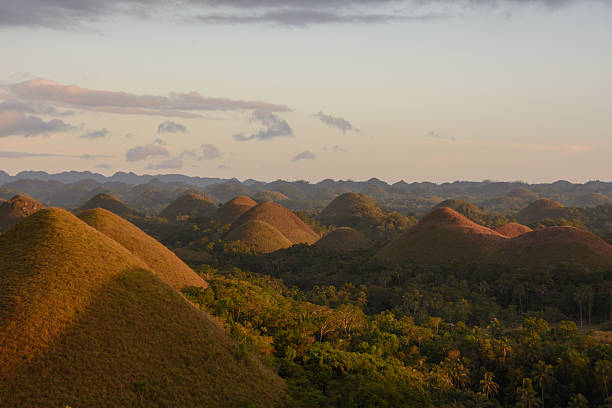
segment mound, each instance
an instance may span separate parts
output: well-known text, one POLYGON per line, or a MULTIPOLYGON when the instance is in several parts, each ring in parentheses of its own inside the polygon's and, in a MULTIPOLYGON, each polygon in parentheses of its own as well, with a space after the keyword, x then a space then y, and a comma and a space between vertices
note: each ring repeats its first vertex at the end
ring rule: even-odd
POLYGON ((97 208, 101 208, 123 217, 128 215, 135 214, 135 211, 130 207, 123 203, 112 195, 105 193, 101 193, 94 196, 87 201, 80 207, 76 211, 82 211, 97 208))
POLYGON ((528 267, 540 267, 553 266, 561 263, 591 267, 612 267, 612 246, 607 243, 597 236, 589 232, 573 227, 550 227, 539 230, 532 231, 503 242, 498 249, 492 255, 491 262, 528 267))
POLYGON ((104 209, 97 208, 79 213, 78 217, 89 225, 122 245, 138 257, 167 284, 177 289, 192 287, 208 287, 207 283, 172 252, 163 245, 128 221, 104 209))
POLYGON ((451 208, 443 207, 433 211, 418 222, 416 226, 403 233, 393 241, 379 251, 378 257, 395 263, 412 262, 422 265, 445 265, 468 264, 479 262, 485 260, 498 243, 506 238, 499 233, 475 223, 451 208))
POLYGON ((533 202, 519 212, 516 217, 521 222, 525 224, 530 224, 546 218, 555 218, 561 216, 566 208, 561 203, 551 200, 545 199, 541 199, 533 202))
POLYGON ((214 214, 218 207, 207 198, 197 194, 189 193, 179 197, 165 208, 159 215, 166 218, 170 221, 173 222, 183 217, 191 218, 208 217, 214 214))
POLYGON ((249 221, 254 220, 264 221, 279 231, 290 241, 294 244, 298 244, 303 243, 312 244, 320 238, 315 232, 290 210, 276 203, 265 202, 257 205, 246 212, 237 220, 232 225, 231 229, 232 231, 241 225, 249 221))
POLYGON ((294 244, 288 239, 277 229, 264 221, 256 220, 250 220, 234 228, 224 239, 229 242, 238 241, 252 248, 257 252, 262 253, 268 253, 276 251, 283 248, 288 248, 294 244))
POLYGON ((573 205, 581 207, 585 207, 587 208, 592 207, 596 207, 601 205, 612 204, 612 198, 600 193, 591 193, 585 195, 578 198, 573 201, 573 205))
POLYGON ((321 211, 318 218, 323 222, 339 226, 355 227, 362 223, 375 224, 379 224, 384 217, 383 212, 373 199, 363 194, 351 192, 340 195, 321 211))
POLYGON ((432 210, 438 209, 443 207, 447 207, 453 209, 469 218, 468 214, 473 213, 482 213, 483 211, 477 206, 471 203, 462 200, 454 199, 448 199, 437 204, 432 210))
POLYGON ((495 228, 495 231, 509 238, 513 238, 520 235, 532 231, 532 229, 527 226, 518 223, 512 222, 511 223, 507 223, 495 228))
POLYGON ((289 197, 282 193, 276 191, 264 190, 256 194, 254 197, 255 200, 260 203, 263 202, 274 202, 278 203, 280 202, 289 200, 289 197))
POLYGON ((45 208, 45 206, 39 202, 25 195, 16 195, 7 201, 0 202, 0 232, 6 230, 18 222, 38 211, 45 208))
POLYGON ((256 206, 257 202, 246 196, 238 196, 227 202, 217 209, 212 218, 222 225, 231 224, 235 222, 241 216, 251 208, 256 206))
POLYGON ((20 223, 0 238, 0 345, 0 406, 14 407, 189 406, 225 407, 238 406, 276 406, 282 400, 284 391, 283 381, 249 356, 240 358, 233 352, 235 345, 209 315, 196 308, 149 270, 146 264, 118 243, 63 210, 49 209, 40 211, 20 223))
POLYGON ((316 246, 329 251, 340 252, 344 252, 368 248, 372 248, 373 244, 367 237, 360 232, 348 227, 341 227, 330 232, 324 236, 320 240, 315 243, 316 246))

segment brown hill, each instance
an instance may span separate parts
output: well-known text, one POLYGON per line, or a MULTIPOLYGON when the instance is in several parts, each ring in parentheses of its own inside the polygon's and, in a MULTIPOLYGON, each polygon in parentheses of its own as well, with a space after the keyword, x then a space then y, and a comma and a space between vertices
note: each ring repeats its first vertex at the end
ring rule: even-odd
POLYGON ((344 252, 368 248, 372 248, 373 244, 367 237, 360 232, 348 227, 340 227, 328 233, 314 244, 318 247, 329 251, 340 252, 344 252))
POLYGON ((479 207, 471 203, 462 200, 454 199, 449 199, 437 204, 433 209, 445 207, 451 208, 463 215, 475 223, 492 228, 507 223, 509 220, 505 217, 490 213, 483 210, 479 207))
POLYGON ((87 201, 81 206, 76 211, 82 211, 97 208, 102 208, 112 212, 118 215, 123 217, 131 215, 136 213, 133 209, 125 204, 115 197, 109 194, 105 193, 101 193, 94 196, 87 201))
POLYGON ((417 225, 403 233, 393 241, 379 251, 378 257, 395 263, 412 262, 422 265, 441 265, 468 264, 480 262, 486 259, 499 242, 507 239, 497 232, 473 222, 453 209, 447 207, 443 207, 433 211, 419 221, 417 225))
POLYGON ((512 222, 511 223, 507 223, 495 228, 495 232, 496 231, 505 236, 509 238, 513 238, 533 230, 527 226, 518 223, 512 222))
POLYGON ((538 221, 548 218, 557 218, 563 216, 567 209, 560 203, 552 200, 545 199, 541 199, 530 203, 527 206, 517 213, 516 217, 521 223, 528 224, 532 224, 538 221))
POLYGON ((251 208, 256 206, 257 202, 246 196, 238 196, 227 202, 217 209, 212 218, 219 223, 223 225, 234 223, 237 219, 251 208))
POLYGON ((538 194, 537 194, 530 190, 523 188, 519 188, 511 191, 506 194, 507 197, 533 200, 537 200, 539 198, 538 194))
POLYGON ((277 406, 284 397, 283 381, 250 356, 238 357, 233 343, 209 315, 196 308, 149 270, 144 262, 121 245, 64 210, 50 209, 40 211, 21 222, 0 238, 0 356, 0 407, 25 407, 188 406, 192 407, 277 406))
POLYGON ((276 191, 264 190, 255 194, 254 198, 258 203, 265 202, 275 202, 277 203, 289 200, 289 197, 282 193, 276 191))
POLYGON ((264 221, 279 231, 290 241, 294 244, 298 244, 302 243, 313 244, 321 237, 316 233, 298 217, 293 212, 278 204, 269 202, 264 202, 252 208, 246 212, 237 220, 232 225, 231 230, 235 229, 239 226, 249 221, 254 220, 264 221))
POLYGON ((16 223, 38 211, 45 208, 43 204, 25 195, 16 195, 7 201, 0 202, 0 232, 5 231, 16 223))
POLYGON ((371 224, 379 224, 384 217, 383 212, 374 200, 364 194, 349 192, 341 195, 336 198, 322 210, 317 218, 323 222, 339 226, 357 227, 359 225, 364 223, 371 224))
POLYGON ((492 254, 491 263, 502 263, 508 265, 512 265, 528 267, 540 267, 553 266, 561 263, 594 267, 612 267, 612 246, 607 243, 597 236, 589 232, 573 227, 550 227, 539 230, 531 231, 501 243, 498 249, 492 254))
POLYGON ((171 222, 177 221, 181 218, 193 218, 208 217, 212 215, 217 211, 218 207, 207 198, 193 193, 189 193, 181 196, 167 206, 165 209, 161 211, 160 216, 167 218, 171 222))
POLYGON ((188 287, 208 287, 207 283, 172 252, 156 240, 128 221, 107 210, 97 208, 79 213, 78 217, 89 225, 121 244, 131 252, 137 256, 166 283, 179 290, 188 287))
POLYGON ((234 229, 225 237, 225 241, 230 242, 239 241, 249 247, 253 248, 256 252, 263 253, 268 253, 276 251, 283 248, 288 248, 294 244, 288 239, 277 229, 264 221, 258 220, 250 220, 239 225, 234 229))

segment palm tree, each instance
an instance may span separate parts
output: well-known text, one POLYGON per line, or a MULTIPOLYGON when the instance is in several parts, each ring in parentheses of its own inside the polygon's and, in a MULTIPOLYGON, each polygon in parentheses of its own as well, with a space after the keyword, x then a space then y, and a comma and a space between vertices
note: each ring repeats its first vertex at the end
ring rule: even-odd
POLYGON ((523 378, 522 385, 517 388, 516 392, 518 401, 526 408, 536 408, 540 407, 541 403, 540 399, 537 396, 537 394, 533 388, 532 381, 530 378, 523 378))
POLYGON ((544 407, 545 399, 544 395, 546 386, 551 384, 554 379, 552 372, 552 366, 547 364, 540 360, 536 365, 535 370, 535 377, 534 379, 540 389, 541 395, 542 407, 544 407))
POLYGON ((480 379, 481 392, 485 395, 490 399, 497 394, 499 390, 499 386, 494 380, 494 374, 491 372, 485 372, 481 381, 480 379))

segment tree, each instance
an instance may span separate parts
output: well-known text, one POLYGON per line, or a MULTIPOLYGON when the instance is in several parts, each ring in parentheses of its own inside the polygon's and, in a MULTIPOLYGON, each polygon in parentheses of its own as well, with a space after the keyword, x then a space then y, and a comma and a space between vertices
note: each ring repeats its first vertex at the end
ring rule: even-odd
POLYGON ((569 402, 568 403, 568 408, 589 408, 589 403, 587 399, 581 394, 579 393, 580 394, 573 395, 569 402))
POLYGON ((542 407, 546 406, 545 405, 545 388, 553 383, 554 377, 552 373, 552 366, 547 364, 540 360, 536 363, 535 368, 535 374, 534 379, 536 383, 540 389, 541 395, 542 407))
POLYGON ((494 374, 491 372, 485 372, 482 380, 480 380, 481 391, 489 400, 497 394, 499 390, 499 386, 494 380, 494 374))
POLYGON ((537 408, 541 406, 541 402, 533 388, 532 381, 530 378, 523 378, 521 386, 516 389, 516 395, 521 407, 528 408, 537 408))
POLYGON ((599 379, 602 384, 606 398, 609 397, 609 391, 608 387, 609 383, 612 378, 612 363, 608 360, 601 360, 596 363, 595 368, 595 372, 599 379))

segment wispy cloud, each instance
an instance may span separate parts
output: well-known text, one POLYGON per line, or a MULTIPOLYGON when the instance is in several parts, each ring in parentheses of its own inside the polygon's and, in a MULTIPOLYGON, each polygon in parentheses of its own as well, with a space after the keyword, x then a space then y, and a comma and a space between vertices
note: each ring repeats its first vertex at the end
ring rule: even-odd
POLYGON ((338 145, 334 145, 332 148, 332 151, 335 153, 343 153, 348 151, 342 147, 338 145))
POLYGON ((46 121, 37 116, 29 115, 16 111, 8 110, 0 113, 0 137, 15 136, 23 136, 28 137, 45 135, 50 133, 65 132, 76 129, 72 126, 59 119, 54 119, 46 121))
POLYGON ((79 155, 69 154, 42 153, 25 152, 16 151, 0 151, 0 158, 15 159, 29 158, 38 157, 56 157, 71 158, 75 158, 83 160, 94 160, 102 158, 108 158, 113 156, 105 155, 97 155, 83 154, 79 155))
POLYGON ((157 133, 183 133, 187 132, 187 128, 182 124, 177 122, 171 121, 167 121, 160 123, 157 130, 157 133))
POLYGON ((293 129, 291 127, 286 121, 277 115, 270 112, 262 111, 254 111, 250 120, 250 121, 260 123, 263 127, 256 132, 246 137, 244 133, 236 134, 232 137, 237 141, 262 140, 268 140, 281 137, 294 137, 293 129))
POLYGON ((203 144, 202 147, 202 159, 207 160, 219 158, 223 157, 222 156, 221 152, 215 145, 211 144, 203 144))
POLYGON ((102 163, 98 164, 97 163, 94 167, 97 169, 109 169, 113 168, 108 164, 102 163))
POLYGON ((81 135, 80 138, 85 139, 97 139, 104 138, 108 135, 109 131, 108 130, 104 128, 105 129, 94 130, 87 133, 81 135))
POLYGON ((169 156, 169 151, 165 148, 158 144, 153 143, 142 146, 138 146, 131 149, 126 152, 126 161, 138 161, 146 159, 150 157, 159 156, 169 156))
POLYGON ((431 139, 441 140, 448 141, 456 141, 456 139, 454 136, 442 135, 434 131, 429 131, 425 136, 431 139))
POLYGON ((304 160, 315 160, 317 156, 313 153, 309 151, 305 151, 298 154, 292 158, 291 162, 296 162, 304 160))
POLYGON ((291 110, 286 106, 255 101, 232 100, 227 98, 207 97, 196 92, 180 93, 174 93, 169 96, 139 95, 122 92, 90 89, 72 85, 64 85, 48 79, 36 79, 10 85, 10 89, 15 97, 34 101, 55 103, 87 110, 126 114, 193 117, 201 116, 193 111, 226 111, 257 110, 265 112, 283 112, 291 110))
POLYGON ((350 122, 344 119, 339 117, 335 117, 331 115, 328 115, 322 112, 318 112, 315 116, 322 122, 331 127, 338 129, 344 133, 348 131, 359 131, 350 122))

